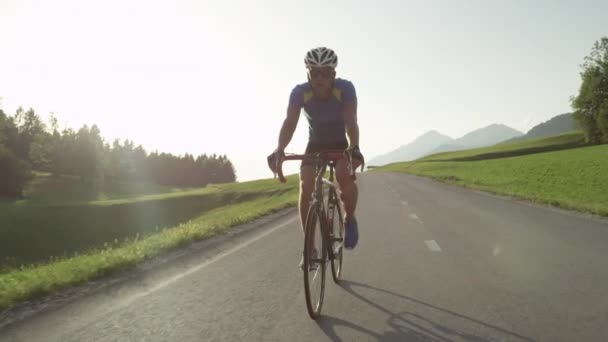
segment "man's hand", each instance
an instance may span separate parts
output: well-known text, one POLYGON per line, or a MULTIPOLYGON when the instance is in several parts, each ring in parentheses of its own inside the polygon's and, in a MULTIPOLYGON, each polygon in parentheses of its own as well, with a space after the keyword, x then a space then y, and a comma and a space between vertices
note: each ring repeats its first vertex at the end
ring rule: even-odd
POLYGON ((280 163, 282 163, 284 156, 284 150, 280 148, 277 148, 267 158, 268 165, 270 169, 273 173, 275 175, 277 174, 278 170, 277 168, 280 163))
POLYGON ((356 170, 360 165, 362 169, 361 171, 363 171, 364 165, 364 157, 360 151, 358 144, 353 146, 348 146, 347 150, 351 155, 352 159, 353 169, 356 170))

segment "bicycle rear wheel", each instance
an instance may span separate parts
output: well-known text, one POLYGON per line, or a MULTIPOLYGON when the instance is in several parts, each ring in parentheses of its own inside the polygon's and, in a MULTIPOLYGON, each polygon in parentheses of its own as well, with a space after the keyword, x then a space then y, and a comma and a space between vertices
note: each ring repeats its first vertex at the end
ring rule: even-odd
POLYGON ((324 292, 325 287, 326 253, 325 239, 323 239, 323 232, 320 225, 324 223, 319 216, 320 212, 320 203, 316 203, 310 206, 306 222, 306 231, 304 245, 304 259, 303 268, 305 292, 308 313, 312 319, 317 319, 320 315, 323 302, 324 292))
POLYGON ((330 234, 330 245, 334 256, 331 261, 332 275, 334 282, 338 283, 341 277, 343 262, 343 250, 345 230, 342 213, 338 197, 335 190, 331 189, 329 193, 328 204, 328 230, 330 234))

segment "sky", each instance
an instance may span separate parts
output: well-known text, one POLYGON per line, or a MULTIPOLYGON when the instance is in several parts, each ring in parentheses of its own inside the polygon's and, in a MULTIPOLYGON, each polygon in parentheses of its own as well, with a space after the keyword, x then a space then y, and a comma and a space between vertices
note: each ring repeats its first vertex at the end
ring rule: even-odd
MULTIPOLYGON (((361 149, 367 160, 405 144, 431 129, 455 138, 492 123, 502 123, 524 132, 556 115, 571 111, 570 97, 576 94, 580 85, 580 65, 595 41, 608 34, 608 1, 341 1, 297 1, 116 0, 96 1, 66 0, 0 0, 0 107, 11 115, 18 107, 33 108, 45 121, 54 112, 62 128, 97 125, 106 141, 129 139, 151 151, 185 154, 226 154, 235 165, 239 181, 273 177, 264 160, 275 149, 291 89, 306 80, 303 58, 308 49, 322 45, 334 49, 340 58, 336 76, 352 81, 357 91, 361 149)), ((308 125, 303 114, 287 152, 302 153, 307 141, 308 125)), ((296 161, 284 166, 285 173, 298 172, 296 161)))

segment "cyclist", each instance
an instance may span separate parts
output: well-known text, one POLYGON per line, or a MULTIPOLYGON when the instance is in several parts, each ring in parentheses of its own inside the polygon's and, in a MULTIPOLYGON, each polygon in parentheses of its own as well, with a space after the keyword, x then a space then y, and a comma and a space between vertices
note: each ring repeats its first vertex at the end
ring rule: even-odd
MULTIPOLYGON (((275 174, 276 158, 284 157, 284 151, 291 140, 298 123, 301 109, 303 109, 309 125, 309 138, 305 153, 313 153, 328 150, 351 150, 354 170, 360 166, 364 160, 359 148, 359 130, 357 120, 357 100, 355 88, 351 82, 345 79, 335 77, 338 58, 333 50, 325 47, 317 47, 308 51, 304 59, 308 81, 297 85, 291 91, 286 117, 282 125, 279 136, 278 147, 268 158, 268 165, 275 174)), ((358 196, 357 184, 350 176, 347 160, 343 159, 336 163, 336 176, 341 192, 341 198, 344 205, 345 235, 344 248, 353 249, 358 243, 358 228, 355 212, 358 196)), ((303 160, 300 167, 300 187, 299 208, 302 231, 304 231, 306 217, 314 188, 315 166, 303 160)))

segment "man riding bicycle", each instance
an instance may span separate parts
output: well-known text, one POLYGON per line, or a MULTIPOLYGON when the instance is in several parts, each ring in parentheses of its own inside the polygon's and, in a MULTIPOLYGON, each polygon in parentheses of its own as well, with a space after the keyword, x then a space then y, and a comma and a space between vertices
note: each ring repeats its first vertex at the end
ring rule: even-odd
MULTIPOLYGON (((359 130, 357 122, 357 100, 355 88, 350 81, 336 77, 337 56, 333 50, 325 47, 318 47, 306 52, 305 65, 307 69, 308 82, 296 85, 291 92, 286 116, 280 131, 278 146, 268 158, 268 164, 272 171, 276 173, 276 160, 284 156, 284 151, 291 140, 298 123, 301 110, 303 108, 309 125, 309 138, 305 153, 341 150, 350 150, 352 154, 352 166, 354 170, 361 165, 364 159, 359 149, 359 130)), ((352 249, 358 244, 358 228, 355 212, 358 196, 358 188, 350 173, 348 160, 342 159, 336 162, 336 177, 338 181, 345 213, 345 248, 352 249)), ((304 232, 305 222, 315 184, 315 166, 303 159, 300 169, 300 187, 299 208, 301 224, 304 232)))

